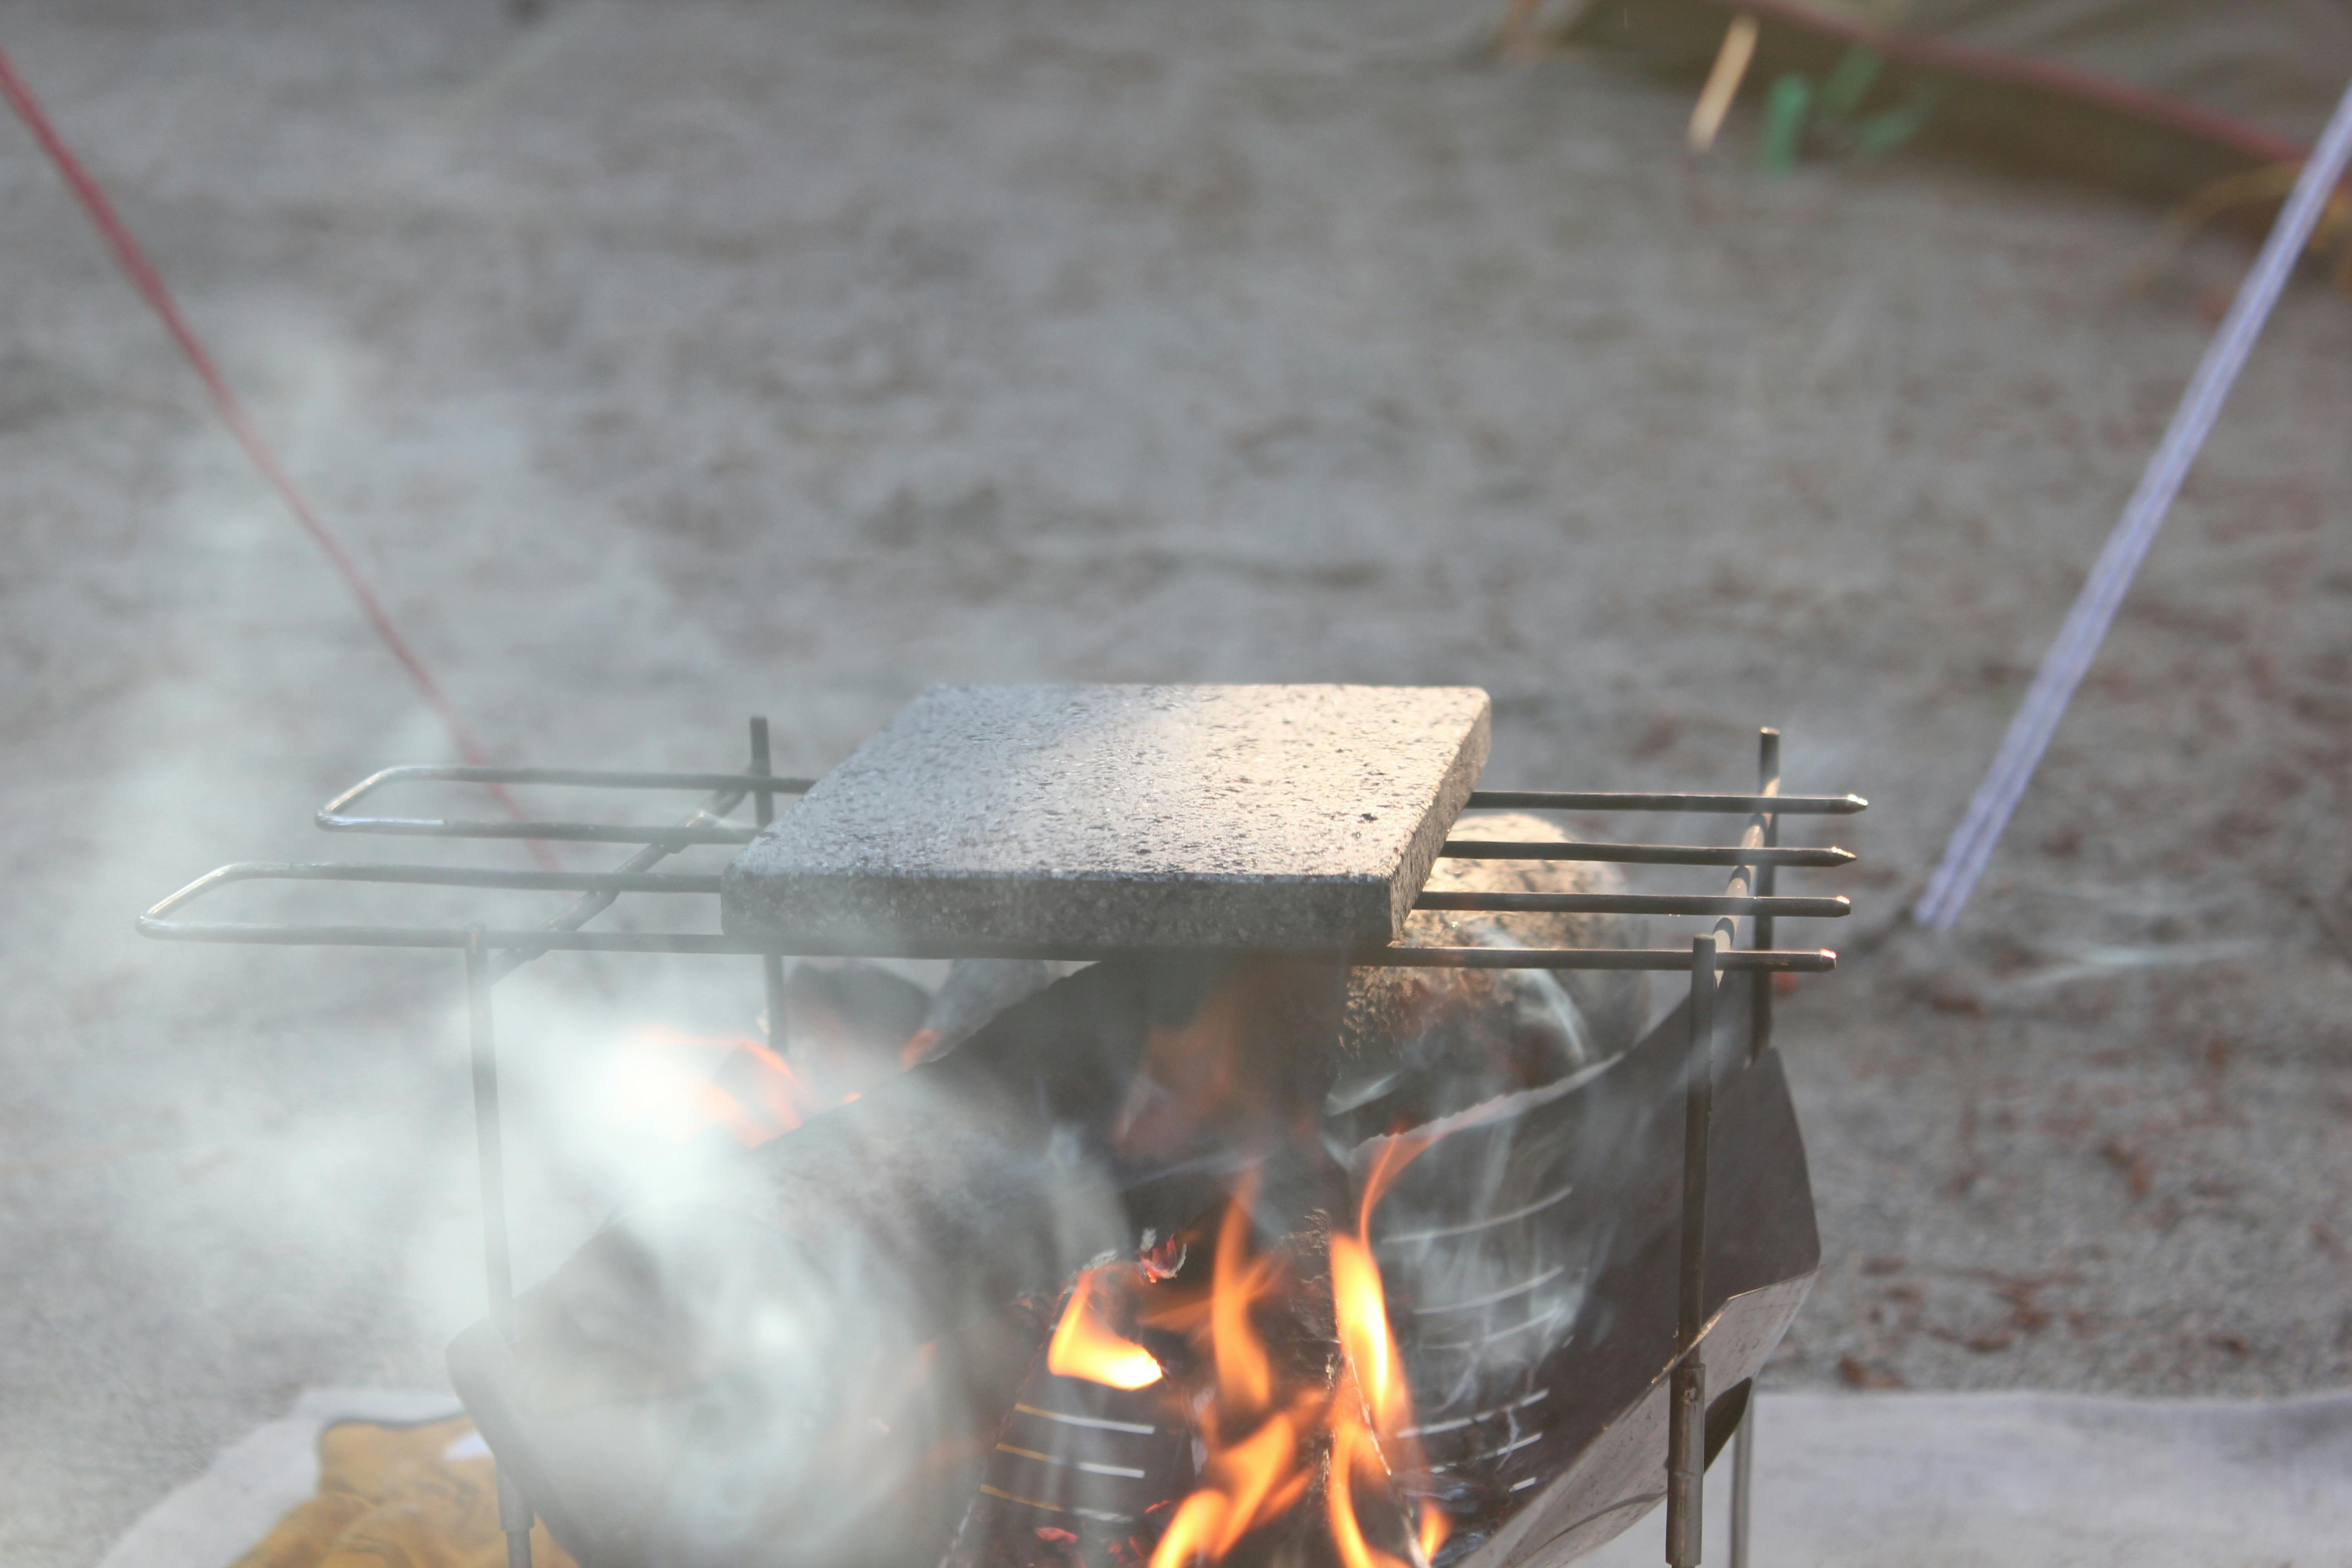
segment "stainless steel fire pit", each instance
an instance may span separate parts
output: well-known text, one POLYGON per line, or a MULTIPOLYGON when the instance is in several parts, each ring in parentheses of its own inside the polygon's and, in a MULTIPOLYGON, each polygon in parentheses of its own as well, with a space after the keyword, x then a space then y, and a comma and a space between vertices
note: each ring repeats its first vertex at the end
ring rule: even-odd
MULTIPOLYGON (((502 1526, 520 1563, 534 1509, 591 1563, 656 1526, 612 1512, 626 1486, 582 1481, 623 1447, 567 1458, 579 1434, 531 1405, 509 1355, 520 1331, 505 1231, 491 987, 512 969, 555 951, 648 952, 756 957, 781 1021, 784 956, 1018 958, 1100 963, 1099 981, 1011 1014, 931 1071, 984 1099, 987 1054, 1083 1001, 1200 964, 1323 970, 1684 971, 1688 997, 1632 1049, 1587 1071, 1451 1113, 1367 1230, 1414 1395, 1412 1436, 1428 1457, 1419 1487, 1458 1521, 1443 1568, 1563 1563, 1665 1500, 1670 1563, 1696 1565, 1702 1474, 1742 1420, 1748 1384, 1801 1303, 1819 1258, 1802 1150, 1772 1040, 1772 975, 1833 968, 1833 953, 1774 946, 1777 917, 1845 915, 1846 900, 1779 895, 1777 869, 1843 866, 1848 851, 1780 845, 1780 818, 1859 812, 1859 797, 1782 795, 1776 731, 1764 731, 1756 791, 1709 795, 1476 790, 1487 726, 1485 694, 1459 688, 932 688, 824 782, 773 775, 764 720, 752 720, 750 768, 736 773, 404 766, 373 774, 319 812, 329 831, 629 844, 635 851, 610 871, 588 873, 336 863, 236 863, 207 873, 140 917, 143 934, 174 942, 451 948, 466 956, 491 1316, 452 1351, 460 1388, 501 1463, 502 1526), (349 881, 575 894, 541 927, 251 924, 187 919, 185 910, 231 881, 349 881), (366 815, 362 805, 396 786, 464 784, 707 793, 700 807, 667 826, 366 815), (1711 922, 1684 947, 1466 945, 1407 935, 1412 914, 1695 916, 1711 922), (1436 860, 1726 867, 1728 885, 1706 895, 1429 889, 1436 860), (1734 843, 1700 845, 1453 837, 1462 811, 1699 813, 1746 818, 1734 843), (717 912, 716 930, 587 931, 624 896, 683 895, 717 912), (723 873, 656 872, 662 860, 709 845, 737 851, 723 873), (809 798, 779 822, 776 796, 809 798)), ((992 1510, 1034 1510, 1044 1536, 1088 1512, 1019 1479, 982 1486, 992 1510)), ((848 1150, 887 1109, 865 1106, 831 1131, 848 1150)), ((1735 1475, 1735 1521, 1744 1521, 1745 1445, 1735 1475)), ((1380 1139, 1349 1155, 1359 1186, 1380 1139)), ((1001 1439, 1003 1455, 1066 1461, 1001 1439)), ((1143 1227, 1142 1245, 1166 1247, 1165 1226, 1143 1227)), ((1176 1203, 1161 1171, 1150 1204, 1176 1203)))

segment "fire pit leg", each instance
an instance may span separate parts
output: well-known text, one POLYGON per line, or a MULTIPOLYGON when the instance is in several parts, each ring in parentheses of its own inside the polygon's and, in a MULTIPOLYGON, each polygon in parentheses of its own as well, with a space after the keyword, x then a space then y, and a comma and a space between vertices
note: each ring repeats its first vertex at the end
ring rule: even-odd
POLYGON ((1712 1046, 1717 979, 1716 936, 1712 932, 1694 937, 1689 1005, 1690 1047, 1686 1063, 1685 1149, 1680 1238, 1678 1334, 1683 1352, 1670 1378, 1666 1561, 1671 1568, 1698 1568, 1701 1559, 1703 1489, 1706 1458, 1706 1377, 1699 1341, 1704 1325, 1704 1278, 1709 1134, 1712 1121, 1713 1079, 1712 1046))
POLYGON ((1753 1386, 1733 1437, 1732 1502, 1730 1526, 1730 1568, 1748 1568, 1755 1425, 1758 1417, 1753 1386))
MULTIPOLYGON (((483 929, 478 925, 467 931, 465 950, 469 1008, 471 1060, 484 1229, 488 1311, 500 1334, 511 1343, 516 1336, 511 1263, 504 1195, 501 1127, 491 991, 493 977, 483 929)), ((509 1568, 530 1568, 532 1511, 502 1466, 497 1474, 499 1526, 506 1538, 509 1568)))
POLYGON ((532 1568, 532 1549, 530 1534, 534 1520, 533 1511, 509 1473, 501 1468, 496 1473, 499 1527, 506 1539, 508 1568, 532 1568))
MULTIPOLYGON (((1751 974, 1751 1025, 1750 1060, 1759 1058, 1770 1047, 1773 1024, 1773 973, 1759 970, 1751 974)), ((1759 795, 1778 795, 1780 792, 1780 731, 1766 727, 1759 731, 1759 795)), ((1752 947, 1771 949, 1775 939, 1775 917, 1769 913, 1759 913, 1754 918, 1752 947)), ((1775 896, 1777 866, 1767 863, 1755 868, 1755 893, 1762 899, 1775 896)), ((1764 816, 1762 844, 1775 848, 1780 844, 1778 814, 1764 816)))
MULTIPOLYGON (((1756 1394, 1753 1386, 1733 1436, 1732 1500, 1729 1550, 1730 1568, 1748 1568, 1749 1560, 1756 1394)), ((1771 1047, 1773 1016, 1772 973, 1759 971, 1751 975, 1751 1022, 1749 1060, 1757 1060, 1771 1047)), ((1774 795, 1780 792, 1780 732, 1767 727, 1759 731, 1759 795, 1774 795)), ((1774 916, 1760 913, 1754 921, 1752 946, 1768 950, 1775 944, 1774 916)), ((1757 868, 1757 894, 1768 898, 1776 893, 1776 867, 1769 864, 1757 868)), ((1765 817, 1763 841, 1768 847, 1780 845, 1780 826, 1777 814, 1765 817)))
MULTIPOLYGON (((788 1053, 785 1037, 785 992, 782 954, 770 952, 761 955, 765 989, 768 1044, 780 1057, 788 1053)), ((751 773, 757 775, 772 774, 769 721, 763 714, 750 719, 751 773)), ((756 825, 763 828, 772 824, 774 795, 771 790, 760 789, 753 792, 756 825)))

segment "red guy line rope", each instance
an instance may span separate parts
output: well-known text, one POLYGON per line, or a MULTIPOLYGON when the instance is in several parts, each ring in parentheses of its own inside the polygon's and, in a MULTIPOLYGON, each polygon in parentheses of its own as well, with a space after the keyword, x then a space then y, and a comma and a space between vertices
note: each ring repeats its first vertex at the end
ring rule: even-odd
MULTIPOLYGON (((282 464, 179 309, 176 300, 99 184, 65 143, 5 51, 0 49, 0 94, 33 135, 84 208, 130 281, 162 322, 204 384, 215 410, 247 456, 342 580, 381 641, 409 674, 421 694, 441 719, 463 759, 473 766, 490 766, 490 759, 416 651, 404 637, 342 542, 322 521, 282 464)), ((518 821, 526 815, 503 784, 487 786, 518 821)), ((533 840, 532 848, 541 860, 552 865, 553 857, 546 845, 533 840)))

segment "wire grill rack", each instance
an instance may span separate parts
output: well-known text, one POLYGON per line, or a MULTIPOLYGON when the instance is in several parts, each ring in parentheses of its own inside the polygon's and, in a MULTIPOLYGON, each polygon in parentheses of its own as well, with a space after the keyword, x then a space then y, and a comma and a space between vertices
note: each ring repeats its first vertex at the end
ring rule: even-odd
MULTIPOLYGON (((790 956, 1017 957, 1083 962, 1123 955, 1127 949, 1002 943, 835 944, 688 931, 587 931, 587 925, 627 895, 718 896, 719 875, 653 870, 661 862, 696 846, 743 847, 773 817, 777 797, 804 794, 816 781, 772 773, 765 721, 752 720, 751 767, 743 773, 632 772, 588 769, 415 765, 382 769, 332 798, 315 816, 326 831, 434 838, 625 844, 636 851, 610 870, 577 872, 362 862, 236 862, 217 868, 163 899, 138 918, 141 933, 160 940, 249 944, 461 949, 477 942, 500 956, 499 974, 548 952, 572 951, 790 956), (341 882, 577 894, 569 906, 539 927, 244 922, 184 918, 183 911, 231 883, 253 881, 341 882), (705 792, 706 799, 679 821, 659 825, 575 820, 499 820, 365 814, 361 805, 394 788, 429 784, 572 787, 635 794, 705 792), (750 802, 752 821, 734 816, 750 802)), ((1604 913, 1715 917, 1718 921, 1718 968, 1727 971, 1824 971, 1835 966, 1832 952, 1770 947, 1774 917, 1843 917, 1847 899, 1778 896, 1772 885, 1778 868, 1836 868, 1855 858, 1845 848, 1781 847, 1777 840, 1780 816, 1851 815, 1866 807, 1861 797, 1785 795, 1779 791, 1777 735, 1767 731, 1759 788, 1754 795, 1479 790, 1465 809, 1745 815, 1748 820, 1736 843, 1717 845, 1448 839, 1444 858, 1579 861, 1731 868, 1726 891, 1715 895, 1423 892, 1415 908, 1448 911, 1604 913), (1754 944, 1741 949, 1737 940, 1738 921, 1756 921, 1754 944)), ((1691 955, 1679 949, 1512 949, 1387 945, 1344 953, 1352 965, 1683 970, 1691 955)))

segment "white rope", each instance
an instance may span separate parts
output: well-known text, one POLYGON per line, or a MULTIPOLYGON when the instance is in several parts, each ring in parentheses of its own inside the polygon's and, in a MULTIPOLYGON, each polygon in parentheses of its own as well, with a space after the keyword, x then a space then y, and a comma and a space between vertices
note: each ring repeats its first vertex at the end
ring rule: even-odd
POLYGON ((1915 921, 1939 930, 1950 930, 1967 902, 2083 678, 2252 346, 2352 155, 2352 87, 2348 87, 2276 220, 2254 267, 2246 277, 2063 626, 2045 656, 1992 763, 1914 911, 1915 921))

